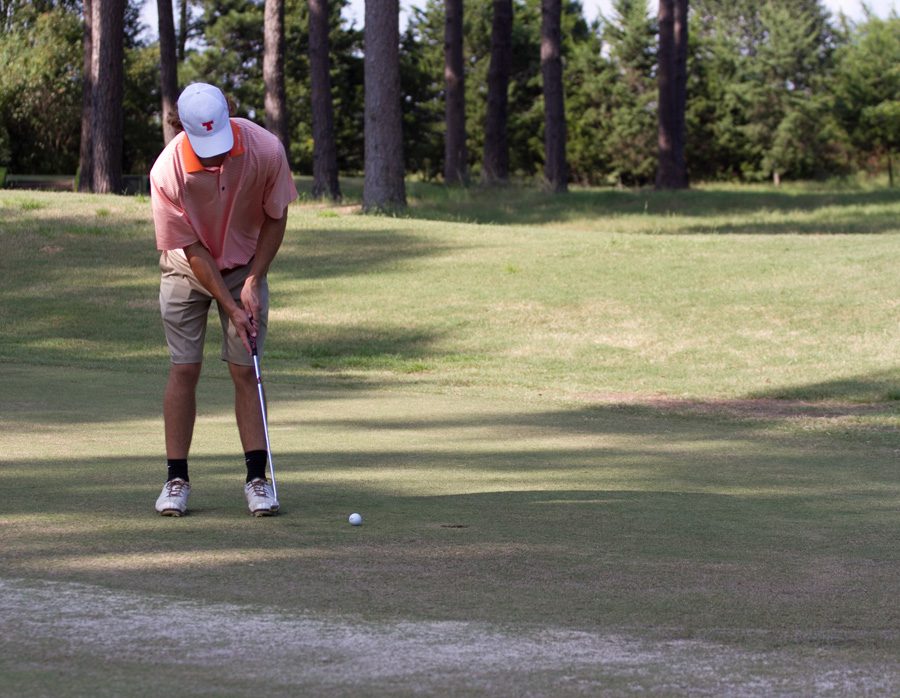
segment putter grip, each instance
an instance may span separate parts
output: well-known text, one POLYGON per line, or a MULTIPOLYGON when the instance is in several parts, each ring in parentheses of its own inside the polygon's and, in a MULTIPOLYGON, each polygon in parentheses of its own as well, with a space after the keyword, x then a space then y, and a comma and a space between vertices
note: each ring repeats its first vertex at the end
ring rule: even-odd
POLYGON ((248 340, 251 348, 251 352, 252 356, 258 356, 258 351, 256 339, 255 337, 248 335, 248 340))

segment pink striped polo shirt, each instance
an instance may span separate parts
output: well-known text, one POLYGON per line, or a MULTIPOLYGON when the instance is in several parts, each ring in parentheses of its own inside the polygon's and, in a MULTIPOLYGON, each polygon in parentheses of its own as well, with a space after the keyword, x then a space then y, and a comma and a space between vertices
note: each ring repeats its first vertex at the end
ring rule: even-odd
POLYGON ((274 135, 249 120, 233 117, 231 124, 234 135, 234 146, 220 167, 203 168, 183 131, 173 138, 157 159, 150 172, 151 200, 158 250, 163 251, 179 250, 199 241, 208 249, 221 271, 246 264, 254 256, 259 233, 266 216, 280 219, 286 206, 298 196, 282 145, 274 135))

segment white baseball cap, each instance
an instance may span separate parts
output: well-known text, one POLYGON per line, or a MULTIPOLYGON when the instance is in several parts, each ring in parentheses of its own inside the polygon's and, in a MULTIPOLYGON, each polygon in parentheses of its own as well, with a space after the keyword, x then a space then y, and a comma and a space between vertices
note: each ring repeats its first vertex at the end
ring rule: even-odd
POLYGON ((194 83, 187 86, 178 99, 178 114, 191 146, 198 157, 203 158, 216 156, 232 150, 234 140, 230 122, 229 107, 223 94, 217 87, 204 83, 194 83))

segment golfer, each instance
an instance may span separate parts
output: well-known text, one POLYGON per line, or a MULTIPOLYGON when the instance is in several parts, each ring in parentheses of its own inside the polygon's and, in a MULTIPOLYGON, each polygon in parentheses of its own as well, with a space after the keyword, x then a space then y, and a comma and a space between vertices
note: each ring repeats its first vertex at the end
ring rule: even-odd
POLYGON ((267 272, 284 238, 288 204, 298 196, 282 144, 275 136, 247 119, 232 118, 227 100, 219 89, 203 82, 189 85, 178 99, 178 116, 183 130, 163 150, 150 172, 151 200, 161 272, 160 307, 171 361, 163 407, 168 476, 155 510, 168 517, 185 514, 191 487, 187 461, 195 423, 197 383, 200 377, 208 312, 215 299, 223 333, 221 358, 227 362, 234 385, 236 419, 247 470, 244 492, 251 513, 257 516, 277 514, 279 505, 265 471, 268 456, 250 344, 255 342, 261 355, 266 335, 268 308, 267 272))

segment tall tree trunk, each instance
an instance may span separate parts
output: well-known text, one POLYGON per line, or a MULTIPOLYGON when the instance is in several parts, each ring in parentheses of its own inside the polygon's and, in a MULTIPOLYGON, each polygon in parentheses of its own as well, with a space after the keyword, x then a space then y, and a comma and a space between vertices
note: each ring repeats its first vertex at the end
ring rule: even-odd
POLYGON ((123 120, 123 62, 124 56, 123 35, 125 0, 92 0, 93 27, 92 56, 92 103, 93 191, 101 193, 120 193, 122 188, 123 120))
POLYGON ((366 0, 364 24, 365 144, 365 169, 363 199, 363 211, 394 211, 406 207, 399 58, 399 0, 366 0))
POLYGON ((658 84, 658 143, 659 157, 656 181, 656 187, 662 189, 680 189, 689 187, 685 154, 686 128, 685 123, 687 72, 688 0, 659 0, 658 84))
POLYGON ((91 136, 92 128, 92 62, 93 58, 92 45, 92 0, 84 0, 83 9, 84 30, 83 35, 83 85, 81 123, 81 130, 78 190, 84 192, 93 191, 93 149, 91 136))
POLYGON ((328 197, 336 202, 341 199, 339 183, 335 134, 333 104, 331 90, 329 44, 329 17, 328 0, 309 0, 309 45, 313 143, 313 171, 314 178, 312 192, 314 198, 328 197))
POLYGON ((177 130, 170 122, 170 115, 177 112, 178 87, 177 80, 177 57, 175 27, 173 13, 172 0, 157 0, 160 56, 160 78, 164 143, 168 144, 177 134, 177 130))
POLYGON ((449 185, 465 184, 467 180, 467 159, 465 117, 464 69, 463 48, 463 0, 445 0, 445 22, 444 45, 445 65, 444 69, 445 87, 445 150, 444 173, 445 183, 449 185))
POLYGON ((179 23, 177 39, 177 59, 179 63, 184 63, 186 56, 186 45, 189 29, 188 25, 189 19, 189 0, 179 0, 179 23))
POLYGON ((263 75, 265 86, 265 127, 279 138, 290 160, 289 138, 285 86, 284 56, 285 50, 284 18, 285 8, 284 0, 265 0, 263 75))
POLYGON ((485 137, 482 174, 482 181, 487 184, 504 183, 509 180, 508 111, 508 92, 512 63, 512 44, 513 4, 512 0, 493 0, 493 12, 491 46, 491 56, 488 77, 487 111, 485 126, 485 137))
POLYGON ((676 67, 676 91, 675 95, 676 111, 676 131, 678 135, 676 152, 682 179, 685 187, 689 184, 685 153, 687 133, 686 122, 688 69, 687 65, 688 55, 689 0, 675 0, 675 17, 674 28, 676 67))
POLYGON ((543 87, 545 126, 545 161, 544 170, 545 184, 551 191, 559 193, 567 191, 566 131, 561 51, 561 0, 541 0, 542 21, 541 26, 541 64, 543 87))

